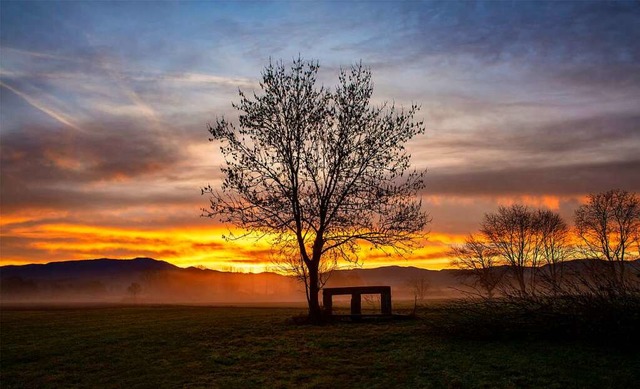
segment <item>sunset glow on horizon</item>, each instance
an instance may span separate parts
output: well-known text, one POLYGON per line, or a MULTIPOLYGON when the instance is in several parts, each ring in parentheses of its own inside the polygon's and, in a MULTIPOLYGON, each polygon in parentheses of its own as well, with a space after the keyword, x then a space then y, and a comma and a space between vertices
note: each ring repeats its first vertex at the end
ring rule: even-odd
POLYGON ((270 59, 288 61, 297 56, 320 61, 320 82, 329 87, 335 85, 340 68, 361 61, 373 71, 375 104, 388 101, 407 107, 416 102, 427 131, 407 144, 415 169, 427 169, 423 206, 432 218, 428 240, 404 258, 362 247, 359 266, 370 268, 392 265, 440 269, 449 267, 448 247, 478 229, 484 214, 515 203, 557 211, 571 225, 573 212, 591 193, 618 188, 640 193, 640 22, 638 3, 542 2, 417 3, 188 3, 16 2, 3 2, 0 17, 0 122, 1 174, 0 265, 39 263, 77 259, 150 257, 183 267, 200 266, 223 271, 258 272, 275 270, 269 239, 224 240, 230 227, 199 215, 209 200, 199 192, 204 185, 220 186, 222 159, 217 144, 209 142, 206 125, 221 116, 237 121, 230 103, 238 101, 238 89, 257 92, 260 72, 270 59))
MULTIPOLYGON (((237 236, 243 235, 243 231, 216 224, 212 220, 193 218, 200 223, 161 226, 157 227, 142 225, 128 227, 124 226, 104 224, 60 223, 59 220, 76 219, 53 213, 51 218, 43 218, 38 220, 18 214, 3 219, 0 223, 4 238, 2 265, 52 262, 77 259, 150 257, 169 262, 179 267, 200 266, 215 270, 239 272, 253 272, 278 271, 268 237, 260 239, 253 237, 226 239, 231 234, 237 236), (17 236, 32 242, 28 246, 16 246, 14 255, 13 247, 7 244, 9 236, 17 236)), ((352 267, 373 268, 392 265, 421 267, 436 270, 450 267, 449 245, 463 243, 467 233, 445 232, 431 231, 421 246, 402 256, 369 249, 365 244, 358 253, 358 263, 339 263, 339 269, 352 267)), ((425 196, 424 201, 427 207, 440 207, 453 204, 462 207, 476 206, 479 201, 501 205, 520 203, 530 206, 559 210, 559 203, 579 201, 574 199, 563 200, 552 196, 542 196, 538 197, 524 196, 478 199, 458 198, 448 199, 425 196)))

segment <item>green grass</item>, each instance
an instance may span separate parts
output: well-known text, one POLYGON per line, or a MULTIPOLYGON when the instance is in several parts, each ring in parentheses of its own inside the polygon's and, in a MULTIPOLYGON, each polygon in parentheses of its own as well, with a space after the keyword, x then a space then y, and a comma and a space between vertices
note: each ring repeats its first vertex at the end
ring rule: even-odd
POLYGON ((342 323, 317 327, 293 324, 290 317, 305 312, 299 309, 265 308, 142 306, 51 309, 2 309, 0 331, 0 380, 2 388, 81 387, 123 388, 206 387, 232 388, 299 387, 339 388, 482 387, 606 388, 610 387, 631 388, 640 381, 640 353, 634 348, 619 349, 578 342, 538 341, 534 339, 504 340, 472 340, 438 336, 429 331, 431 320, 446 320, 446 315, 422 315, 430 319, 358 324, 342 323))

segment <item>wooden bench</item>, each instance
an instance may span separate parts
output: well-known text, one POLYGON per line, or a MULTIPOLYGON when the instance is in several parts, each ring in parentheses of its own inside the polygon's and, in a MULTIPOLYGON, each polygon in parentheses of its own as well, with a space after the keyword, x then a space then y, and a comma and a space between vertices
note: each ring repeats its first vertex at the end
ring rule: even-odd
POLYGON ((392 315, 391 298, 391 286, 359 286, 357 287, 345 287, 323 288, 323 302, 325 314, 331 316, 332 314, 332 296, 337 295, 351 295, 351 315, 362 315, 361 302, 361 295, 366 294, 380 294, 381 298, 381 315, 392 315))

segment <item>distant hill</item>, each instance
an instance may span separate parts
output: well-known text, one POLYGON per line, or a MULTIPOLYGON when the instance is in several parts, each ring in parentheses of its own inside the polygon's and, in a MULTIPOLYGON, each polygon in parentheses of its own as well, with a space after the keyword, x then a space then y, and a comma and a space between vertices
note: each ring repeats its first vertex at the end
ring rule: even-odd
MULTIPOLYGON (((119 259, 100 258, 92 260, 79 260, 17 266, 13 265, 0 267, 0 298, 5 302, 9 301, 18 302, 22 301, 57 302, 65 301, 84 302, 108 301, 112 302, 129 301, 132 297, 127 294, 127 288, 134 282, 142 285, 141 301, 157 303, 232 303, 255 302, 304 302, 304 287, 293 278, 273 273, 232 273, 192 267, 181 268, 166 262, 149 258, 119 259)), ((410 267, 391 266, 374 269, 335 270, 326 286, 391 285, 393 290, 394 298, 412 298, 409 281, 413 279, 428 279, 431 292, 429 297, 438 298, 450 295, 453 290, 451 286, 457 284, 454 270, 435 271, 410 267)))
MULTIPOLYGON (((92 260, 81 260, 17 266, 0 266, 0 301, 5 302, 116 302, 131 301, 133 297, 128 294, 127 289, 132 283, 139 283, 143 290, 135 300, 151 303, 237 303, 260 302, 304 302, 304 287, 293 278, 273 273, 232 273, 191 267, 181 268, 166 262, 150 258, 118 259, 101 258, 92 260)), ((413 267, 389 266, 372 269, 335 270, 327 282, 327 287, 377 285, 391 285, 394 299, 412 299, 414 295, 412 284, 420 280, 428 284, 427 298, 461 297, 465 288, 461 283, 462 270, 450 269, 436 271, 413 267)), ((574 260, 566 263, 567 268, 579 271, 585 267, 586 260, 574 260)), ((640 261, 636 261, 628 265, 639 270, 640 261)))
POLYGON ((142 272, 157 271, 174 270, 179 268, 167 262, 144 257, 139 257, 134 259, 124 260, 103 258, 88 260, 78 260, 55 262, 44 264, 12 265, 0 267, 0 277, 19 277, 32 279, 36 280, 41 279, 63 279, 89 277, 93 278, 112 277, 120 277, 142 272))
POLYGON ((101 258, 90 260, 79 260, 17 266, 13 265, 0 267, 0 298, 2 302, 125 302, 134 299, 127 293, 127 288, 134 283, 140 284, 143 290, 135 300, 152 303, 212 303, 221 302, 230 303, 272 301, 295 301, 304 299, 304 294, 293 279, 272 273, 250 274, 220 272, 213 270, 194 268, 181 268, 166 262, 150 258, 116 259, 101 258))

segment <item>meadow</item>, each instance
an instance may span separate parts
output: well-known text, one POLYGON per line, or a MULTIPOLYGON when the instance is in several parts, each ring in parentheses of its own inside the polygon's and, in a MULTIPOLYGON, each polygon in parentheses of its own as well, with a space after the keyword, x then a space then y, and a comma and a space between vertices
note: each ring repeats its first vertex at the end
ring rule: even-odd
POLYGON ((440 307, 427 307, 418 312, 418 318, 409 320, 354 323, 345 322, 316 326, 299 324, 290 318, 305 313, 303 308, 260 307, 150 306, 16 307, 3 306, 0 312, 0 380, 2 388, 83 387, 120 388, 209 387, 220 388, 278 388, 301 387, 334 388, 495 388, 627 388, 634 387, 640 381, 640 354, 635 347, 625 347, 582 340, 541 340, 534 337, 475 339, 444 334, 433 330, 433 323, 447 324, 447 312, 440 307))

